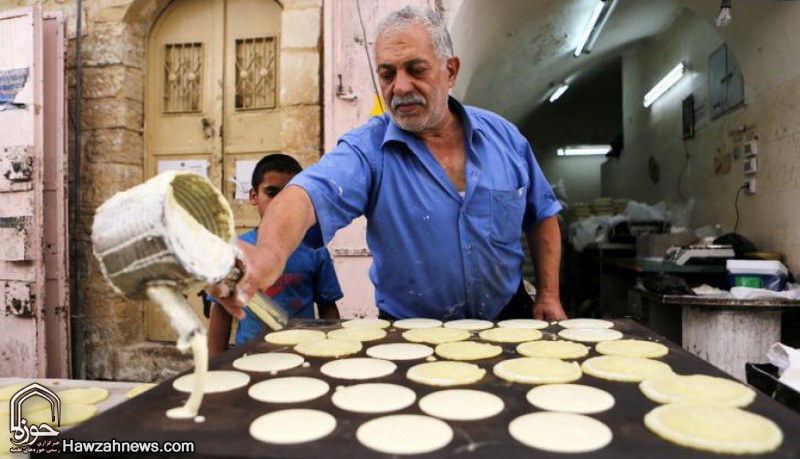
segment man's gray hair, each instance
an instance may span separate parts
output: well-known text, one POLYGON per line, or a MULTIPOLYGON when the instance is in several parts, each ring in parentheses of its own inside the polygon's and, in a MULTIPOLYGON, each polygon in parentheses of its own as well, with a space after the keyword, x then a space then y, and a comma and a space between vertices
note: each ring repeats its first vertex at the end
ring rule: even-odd
POLYGON ((415 24, 422 24, 427 28, 429 33, 435 54, 440 58, 445 60, 453 56, 453 47, 451 38, 443 19, 440 14, 431 9, 425 9, 413 6, 408 6, 390 13, 382 19, 378 26, 377 37, 379 37, 389 29, 399 28, 402 29, 415 24))

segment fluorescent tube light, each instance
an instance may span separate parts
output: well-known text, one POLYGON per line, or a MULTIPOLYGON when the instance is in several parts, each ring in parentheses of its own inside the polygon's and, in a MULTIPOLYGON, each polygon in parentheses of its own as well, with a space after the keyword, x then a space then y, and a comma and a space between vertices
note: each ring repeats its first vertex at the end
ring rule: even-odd
POLYGON ((578 42, 574 54, 575 57, 578 57, 582 53, 584 48, 591 33, 594 28, 605 5, 605 0, 598 0, 598 2, 586 27, 579 37, 578 42))
POLYGON ((557 156, 577 156, 600 155, 604 155, 611 150, 611 145, 576 145, 572 146, 566 146, 557 150, 557 156))
POLYGON ((682 62, 677 65, 645 95, 643 101, 644 107, 648 107, 675 84, 679 81, 686 71, 686 64, 682 62))
POLYGON ((567 90, 569 87, 569 85, 565 83, 562 83, 553 93, 550 97, 548 101, 552 103, 559 99, 567 90))
POLYGON ((617 5, 618 0, 612 0, 607 10, 602 19, 594 30, 590 37, 588 42, 585 47, 585 52, 588 53, 592 50, 593 47, 603 30, 613 12, 617 5))

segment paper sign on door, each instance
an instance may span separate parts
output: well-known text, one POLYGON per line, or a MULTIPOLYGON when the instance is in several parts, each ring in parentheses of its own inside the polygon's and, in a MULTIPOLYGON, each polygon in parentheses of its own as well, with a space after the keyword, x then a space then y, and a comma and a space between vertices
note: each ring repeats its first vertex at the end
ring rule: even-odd
POLYGON ((253 172, 257 163, 255 160, 236 160, 235 175, 235 185, 236 183, 235 199, 240 200, 245 200, 249 198, 249 192, 251 188, 251 180, 253 172))
POLYGON ((182 161, 178 160, 166 160, 162 161, 158 161, 158 168, 157 172, 160 173, 171 170, 189 170, 194 172, 207 178, 208 176, 208 172, 209 162, 206 160, 186 160, 182 161))

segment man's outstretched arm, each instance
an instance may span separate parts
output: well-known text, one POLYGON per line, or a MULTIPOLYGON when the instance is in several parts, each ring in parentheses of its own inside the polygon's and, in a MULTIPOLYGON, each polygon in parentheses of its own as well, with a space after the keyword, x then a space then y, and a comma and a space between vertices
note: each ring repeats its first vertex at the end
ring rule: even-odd
POLYGON ((272 285, 283 271, 287 260, 300 244, 309 228, 316 223, 316 215, 310 197, 304 189, 298 186, 289 186, 280 193, 265 211, 258 228, 258 241, 255 246, 241 241, 236 241, 244 256, 243 267, 244 275, 237 285, 235 292, 222 292, 217 288, 212 293, 232 316, 242 319, 244 315, 243 307, 257 291, 262 291, 272 285))
POLYGON ((527 233, 527 238, 536 273, 536 298, 533 312, 534 318, 548 320, 561 320, 567 317, 560 302, 559 285, 559 275, 561 256, 561 239, 560 230, 556 216, 552 216, 533 225, 527 233))

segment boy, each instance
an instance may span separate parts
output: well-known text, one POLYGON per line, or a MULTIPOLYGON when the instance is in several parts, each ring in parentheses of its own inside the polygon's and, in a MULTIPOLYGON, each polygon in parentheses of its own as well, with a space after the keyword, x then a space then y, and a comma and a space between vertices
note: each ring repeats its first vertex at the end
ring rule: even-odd
MULTIPOLYGON (((324 247, 317 250, 301 244, 288 260, 284 272, 278 279, 265 293, 286 309, 290 317, 313 318, 315 301, 321 318, 340 318, 335 301, 343 297, 329 253, 324 247)), ((272 154, 264 157, 256 164, 251 181, 252 188, 249 193, 250 204, 256 206, 261 217, 272 200, 302 168, 294 158, 283 154, 272 154)), ((209 356, 213 357, 226 350, 231 328, 232 317, 219 304, 214 303, 211 309, 209 331, 209 356)), ((235 340, 236 345, 241 345, 246 341, 259 335, 263 329, 261 321, 246 309, 246 317, 240 321, 235 340)), ((240 240, 254 245, 257 240, 257 227, 239 236, 240 240)))

